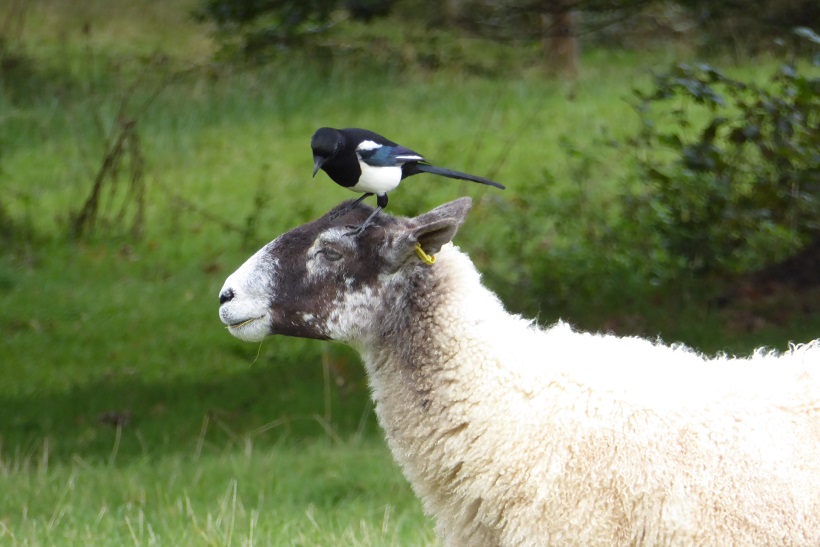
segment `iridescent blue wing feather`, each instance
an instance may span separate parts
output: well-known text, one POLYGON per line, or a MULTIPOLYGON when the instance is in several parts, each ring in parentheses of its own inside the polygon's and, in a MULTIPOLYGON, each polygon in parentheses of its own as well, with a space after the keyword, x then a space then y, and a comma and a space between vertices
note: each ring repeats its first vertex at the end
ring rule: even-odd
POLYGON ((424 161, 423 156, 406 147, 382 145, 371 149, 359 149, 357 152, 363 162, 374 167, 389 167, 400 166, 405 163, 409 162, 424 161))

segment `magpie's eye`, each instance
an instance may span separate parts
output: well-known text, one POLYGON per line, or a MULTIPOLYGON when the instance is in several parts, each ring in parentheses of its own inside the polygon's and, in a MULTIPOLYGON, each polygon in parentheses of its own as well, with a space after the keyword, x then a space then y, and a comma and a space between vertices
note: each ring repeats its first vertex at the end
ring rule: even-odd
POLYGON ((319 251, 319 254, 323 254, 328 261, 337 261, 342 258, 342 254, 332 249, 328 248, 324 248, 319 251))

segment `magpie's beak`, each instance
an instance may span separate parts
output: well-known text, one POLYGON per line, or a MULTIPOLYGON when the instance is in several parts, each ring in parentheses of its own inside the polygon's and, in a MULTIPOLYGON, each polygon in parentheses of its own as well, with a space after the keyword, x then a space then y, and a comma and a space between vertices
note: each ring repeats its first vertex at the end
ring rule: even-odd
POLYGON ((314 167, 312 176, 315 177, 316 174, 321 167, 325 160, 323 157, 319 156, 314 156, 314 167))

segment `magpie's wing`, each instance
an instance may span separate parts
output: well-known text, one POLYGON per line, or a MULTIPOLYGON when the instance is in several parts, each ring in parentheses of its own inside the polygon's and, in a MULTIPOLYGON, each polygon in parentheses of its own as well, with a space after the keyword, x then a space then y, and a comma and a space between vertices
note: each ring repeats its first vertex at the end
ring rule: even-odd
POLYGON ((369 149, 359 149, 357 152, 362 161, 367 164, 374 167, 389 167, 400 166, 408 162, 412 162, 425 161, 423 156, 408 148, 398 145, 395 146, 383 145, 369 149))

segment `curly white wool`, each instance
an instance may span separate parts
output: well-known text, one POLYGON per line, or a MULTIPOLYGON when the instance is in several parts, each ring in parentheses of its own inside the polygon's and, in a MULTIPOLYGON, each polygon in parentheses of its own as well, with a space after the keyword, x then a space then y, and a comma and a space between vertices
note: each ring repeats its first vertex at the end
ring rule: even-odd
POLYGON ((481 285, 473 264, 458 250, 447 245, 438 256, 442 306, 432 320, 413 322, 431 344, 418 350, 446 357, 438 363, 423 363, 430 400, 426 409, 419 409, 418 395, 397 380, 406 366, 389 347, 364 352, 379 413, 390 447, 449 545, 722 545, 820 545, 820 347, 817 342, 795 347, 783 355, 759 351, 749 359, 706 358, 689 349, 636 338, 575 332, 563 322, 544 330, 505 311, 496 297, 481 285))

